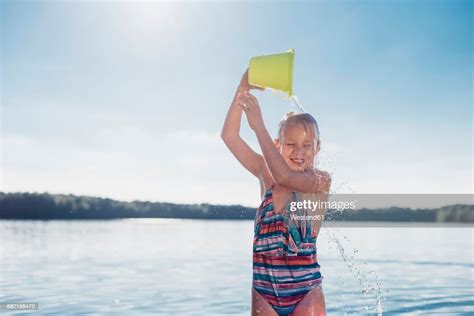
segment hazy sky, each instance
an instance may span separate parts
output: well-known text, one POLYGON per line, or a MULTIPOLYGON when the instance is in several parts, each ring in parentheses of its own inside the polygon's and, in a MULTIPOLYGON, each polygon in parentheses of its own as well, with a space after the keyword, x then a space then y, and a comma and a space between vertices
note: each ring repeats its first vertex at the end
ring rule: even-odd
MULTIPOLYGON (((323 147, 317 163, 333 174, 333 193, 472 193, 472 101, 473 95, 472 72, 472 1, 351 1, 285 2, 216 2, 12 1, 1 1, 1 111, 2 191, 27 191, 99 196, 129 201, 134 199, 186 203, 204 202, 255 206, 260 202, 258 181, 239 165, 219 137, 227 110, 241 76, 251 56, 295 49, 294 91, 307 111, 318 119, 323 147)), ((280 96, 267 91, 257 93, 270 134, 274 136, 280 118, 293 107, 280 96)), ((243 137, 259 152, 256 140, 245 119, 241 122, 243 137)))

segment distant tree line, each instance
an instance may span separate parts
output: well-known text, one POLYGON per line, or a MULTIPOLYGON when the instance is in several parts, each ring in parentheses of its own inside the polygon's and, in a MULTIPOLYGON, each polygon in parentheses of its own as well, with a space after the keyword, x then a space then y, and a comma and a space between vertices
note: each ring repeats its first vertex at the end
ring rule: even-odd
MULTIPOLYGON (((200 219, 227 219, 238 220, 255 218, 256 208, 251 208, 238 205, 180 204, 140 201, 122 202, 106 198, 57 194, 39 193, 6 193, 0 192, 0 219, 105 219, 128 218, 177 218, 200 219)), ((386 221, 409 222, 455 222, 474 223, 474 205, 462 205, 458 204, 434 209, 421 209, 413 210, 409 208, 399 208, 395 207, 379 209, 365 209, 342 211, 328 210, 325 220, 356 221, 386 221)))

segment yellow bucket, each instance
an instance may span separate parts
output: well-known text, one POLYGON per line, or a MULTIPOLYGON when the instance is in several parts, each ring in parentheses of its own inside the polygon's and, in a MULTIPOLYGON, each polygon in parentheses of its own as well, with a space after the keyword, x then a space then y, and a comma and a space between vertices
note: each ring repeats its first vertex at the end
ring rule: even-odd
POLYGON ((292 90, 293 81, 294 49, 290 49, 283 53, 277 54, 257 56, 251 58, 250 61, 248 75, 248 80, 250 85, 257 86, 263 88, 270 88, 282 91, 286 93, 291 97, 293 94, 293 88, 292 90))

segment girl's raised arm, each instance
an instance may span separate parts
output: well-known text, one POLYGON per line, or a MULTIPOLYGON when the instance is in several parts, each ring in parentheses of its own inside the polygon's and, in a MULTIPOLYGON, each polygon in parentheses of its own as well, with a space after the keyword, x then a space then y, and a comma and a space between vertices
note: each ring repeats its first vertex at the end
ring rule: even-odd
POLYGON ((262 125, 255 129, 255 132, 264 156, 264 160, 275 182, 283 186, 299 192, 310 193, 314 193, 319 192, 329 194, 331 183, 331 178, 329 173, 315 169, 304 171, 295 171, 289 168, 283 158, 274 145, 269 134, 262 121, 262 125))
POLYGON ((262 176, 262 172, 264 165, 264 161, 262 155, 258 154, 250 148, 250 147, 240 136, 240 125, 242 114, 242 109, 238 106, 237 102, 240 94, 247 92, 252 88, 256 88, 248 84, 248 71, 246 71, 242 77, 241 81, 228 111, 223 128, 221 133, 221 137, 226 145, 241 164, 250 172, 254 175, 259 178, 262 176))
POLYGON ((310 193, 314 193, 319 192, 328 193, 331 185, 331 178, 328 173, 319 170, 295 171, 290 168, 276 148, 264 124, 259 104, 255 96, 248 94, 242 98, 242 102, 238 105, 245 111, 250 126, 255 132, 262 151, 265 163, 272 177, 276 183, 283 186, 299 192, 310 193))

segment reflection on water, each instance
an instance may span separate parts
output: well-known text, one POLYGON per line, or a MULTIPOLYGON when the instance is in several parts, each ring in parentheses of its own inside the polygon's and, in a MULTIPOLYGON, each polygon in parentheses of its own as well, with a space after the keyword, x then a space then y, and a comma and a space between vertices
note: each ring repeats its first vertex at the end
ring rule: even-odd
MULTIPOLYGON (((154 219, 126 219, 105 221, 0 221, 1 256, 0 277, 0 302, 37 302, 41 313, 114 313, 202 315, 220 315, 225 314, 250 315, 251 261, 253 221, 221 221, 154 219)), ((318 241, 318 258, 324 278, 323 284, 328 313, 363 313, 374 302, 362 294, 360 281, 346 265, 334 243, 330 243, 331 233, 347 237, 339 239, 351 265, 373 273, 361 279, 373 285, 371 275, 376 275, 384 291, 382 305, 386 312, 456 313, 474 311, 473 290, 472 227, 347 227, 322 229, 318 241)))

